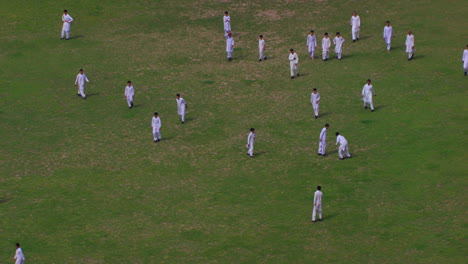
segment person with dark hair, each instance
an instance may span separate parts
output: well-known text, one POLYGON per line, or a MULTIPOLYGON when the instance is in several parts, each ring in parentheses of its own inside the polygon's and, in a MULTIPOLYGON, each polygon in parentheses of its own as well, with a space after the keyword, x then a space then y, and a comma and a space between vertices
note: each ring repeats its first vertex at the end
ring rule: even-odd
POLYGON ((341 136, 339 132, 336 132, 337 139, 336 144, 337 146, 338 144, 340 145, 338 151, 339 159, 342 160, 346 157, 347 158, 351 158, 351 154, 349 152, 348 147, 348 143, 346 139, 342 136, 341 136))
POLYGON ((186 108, 188 108, 188 106, 185 100, 181 97, 179 93, 177 95, 176 93, 177 111, 179 116, 181 116, 181 123, 184 124, 185 120, 185 116, 186 108))
POLYGON ((63 25, 62 26, 61 38, 62 40, 66 38, 66 40, 68 40, 70 39, 70 35, 71 23, 73 20, 73 18, 68 14, 68 10, 64 10, 62 17, 62 21, 63 25))
POLYGON ((264 52, 266 48, 265 39, 264 41, 263 35, 259 35, 259 62, 263 60, 266 60, 267 58, 264 54, 264 52))
POLYGON ((231 22, 230 17, 228 11, 226 11, 225 10, 223 19, 224 27, 224 31, 226 35, 227 33, 231 32, 231 27, 230 20, 231 22))
POLYGON ((326 154, 326 139, 327 131, 329 127, 329 124, 325 124, 325 125, 320 134, 319 138, 319 142, 318 155, 324 156, 328 156, 326 154))
POLYGON ((21 247, 19 243, 16 243, 16 250, 15 255, 13 259, 14 261, 15 259, 15 264, 23 264, 26 259, 23 252, 21 247))
POLYGON ((359 40, 360 24, 360 17, 358 16, 356 11, 354 11, 352 16, 350 22, 352 33, 352 38, 353 42, 359 40))
POLYGON ((335 46, 336 59, 341 60, 342 56, 342 45, 345 41, 346 40, 342 37, 341 36, 340 32, 338 32, 337 31, 336 36, 333 41, 333 42, 335 46))
POLYGON ((318 221, 322 221, 322 197, 323 195, 321 191, 321 186, 317 186, 317 190, 314 194, 313 208, 312 215, 312 222, 317 222, 315 221, 317 213, 319 217, 318 221))
POLYGON ((316 120, 318 117, 319 111, 319 107, 320 95, 317 90, 318 89, 314 88, 312 93, 311 94, 310 101, 313 108, 314 114, 316 120))
POLYGON ((311 59, 315 59, 314 58, 315 49, 317 48, 317 44, 316 37, 314 33, 314 29, 313 31, 312 29, 307 37, 306 47, 307 47, 309 56, 311 59))
POLYGON ((370 79, 368 79, 362 90, 362 97, 364 104, 364 108, 367 109, 367 104, 369 104, 371 111, 374 112, 373 100, 372 95, 376 96, 376 94, 373 88, 373 86, 370 79))
POLYGON ((155 112, 153 118, 152 117, 152 122, 151 124, 154 141, 155 144, 161 140, 161 134, 160 129, 161 131, 162 124, 161 120, 160 120, 158 112, 155 112))
POLYGON ((226 36, 226 49, 228 61, 231 61, 232 59, 234 47, 235 43, 231 33, 229 32, 226 36))
POLYGON ((383 34, 383 38, 386 44, 387 50, 387 52, 389 52, 391 48, 391 44, 392 40, 394 37, 393 29, 391 25, 390 26, 390 21, 386 21, 386 25, 384 28, 383 34))
POLYGON ((299 76, 298 68, 298 64, 299 58, 297 54, 295 53, 293 49, 290 49, 289 59, 290 63, 291 79, 294 79, 295 75, 299 76))
POLYGON ((85 82, 88 82, 89 84, 89 81, 87 77, 84 73, 84 69, 80 69, 75 81, 75 86, 79 86, 78 87, 77 95, 83 97, 81 98, 86 99, 86 95, 84 91, 85 86, 85 82))
POLYGON ((133 108, 134 104, 133 105, 134 91, 134 87, 132 85, 131 81, 129 81, 128 80, 127 85, 125 88, 125 97, 127 101, 129 109, 133 108))
POLYGON ((413 35, 411 30, 409 30, 407 35, 405 44, 406 46, 406 52, 408 55, 408 61, 413 59, 415 50, 415 42, 414 35, 413 35))
POLYGON ((325 35, 324 36, 322 40, 322 55, 323 61, 327 61, 329 58, 329 53, 331 45, 330 39, 327 32, 323 34, 325 35))
POLYGON ((247 143, 246 147, 248 148, 247 156, 248 154, 252 159, 254 156, 254 145, 256 133, 255 135, 255 129, 251 127, 250 132, 248 136, 247 143))

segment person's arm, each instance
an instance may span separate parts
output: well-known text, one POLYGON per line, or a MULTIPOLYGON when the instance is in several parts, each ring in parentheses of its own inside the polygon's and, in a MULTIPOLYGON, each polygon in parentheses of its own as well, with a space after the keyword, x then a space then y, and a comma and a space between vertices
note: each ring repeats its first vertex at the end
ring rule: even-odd
POLYGON ((321 94, 317 93, 317 98, 316 103, 318 104, 320 100, 320 95, 321 94))
POLYGON ((358 24, 358 28, 360 28, 360 18, 361 17, 357 16, 358 23, 356 24, 358 24))
POLYGON ((69 17, 68 15, 69 19, 68 23, 72 23, 70 22, 74 21, 72 17, 69 15, 69 17))
POLYGON ((87 77, 88 76, 84 75, 85 81, 89 83, 90 82, 87 77))
POLYGON ((77 86, 79 77, 79 76, 78 74, 75 80, 75 86, 77 86))

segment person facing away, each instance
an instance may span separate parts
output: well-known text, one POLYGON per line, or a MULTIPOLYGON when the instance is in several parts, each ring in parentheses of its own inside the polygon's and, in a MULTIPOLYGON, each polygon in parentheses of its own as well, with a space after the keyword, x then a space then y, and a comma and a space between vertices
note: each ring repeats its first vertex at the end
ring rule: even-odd
POLYGON ((181 97, 179 93, 176 94, 177 109, 178 115, 181 116, 181 123, 184 124, 185 120, 185 116, 186 108, 188 108, 188 106, 185 100, 181 97))
POLYGON ((133 105, 134 91, 134 87, 132 85, 131 81, 129 81, 128 80, 127 85, 125 88, 125 95, 124 93, 125 98, 127 101, 129 109, 133 108, 134 104, 133 105))
POLYGON ((394 39, 393 29, 391 25, 390 26, 390 21, 386 21, 386 26, 384 27, 383 34, 383 38, 386 44, 387 50, 388 53, 391 49, 391 44, 393 37, 394 39))
POLYGON ((291 79, 294 79, 294 77, 297 73, 297 76, 299 76, 298 67, 298 63, 299 59, 297 54, 295 53, 293 49, 290 49, 290 53, 288 58, 290 62, 290 69, 291 79))
POLYGON ((228 61, 231 61, 232 59, 234 47, 235 43, 231 33, 229 32, 226 37, 226 49, 228 61))
POLYGON ((312 222, 316 222, 316 216, 318 213, 319 218, 318 221, 322 221, 322 198, 323 194, 321 191, 321 186, 317 186, 317 190, 314 194, 314 198, 312 216, 312 222))
POLYGON ((462 58, 463 67, 464 71, 464 75, 467 76, 468 74, 468 45, 466 45, 466 49, 463 51, 462 58))
POLYGON ((85 82, 89 83, 90 82, 85 74, 83 69, 80 69, 75 81, 75 86, 79 86, 78 87, 77 95, 83 97, 81 98, 86 99, 86 95, 84 91, 85 87, 85 82))
POLYGON ((312 29, 307 37, 306 46, 308 50, 309 57, 312 59, 314 59, 314 57, 315 49, 317 48, 317 44, 316 37, 314 33, 314 29, 313 31, 312 29))
POLYGON ((62 40, 66 38, 66 40, 69 40, 70 38, 71 23, 73 20, 73 18, 68 14, 68 10, 64 10, 64 12, 62 16, 62 23, 63 23, 62 27, 61 38, 62 40))
POLYGON ((322 40, 322 55, 323 61, 327 61, 329 58, 329 54, 331 45, 331 41, 330 40, 327 32, 323 34, 325 35, 324 36, 322 40))
POLYGON ((329 129, 329 124, 325 124, 324 128, 321 131, 319 138, 319 142, 318 155, 324 156, 328 156, 326 154, 326 138, 328 127, 329 129))
POLYGON ((368 79, 366 84, 363 86, 362 93, 362 97, 364 104, 364 108, 367 109, 367 104, 369 104, 371 111, 374 112, 373 100, 372 95, 376 96, 373 86, 370 79, 368 79))
POLYGON ((255 129, 251 127, 250 132, 248 136, 247 143, 246 147, 248 148, 247 156, 248 154, 252 159, 254 156, 254 145, 256 133, 255 135, 255 129))
POLYGON ((353 42, 359 40, 360 26, 360 17, 358 16, 356 11, 354 11, 350 21, 351 28, 352 34, 352 38, 353 42))
POLYGON ((228 11, 225 11, 224 14, 223 19, 224 27, 224 31, 226 35, 228 33, 231 32, 231 26, 230 21, 231 21, 228 11))
POLYGON ((316 120, 318 117, 319 111, 319 107, 320 95, 317 90, 318 89, 314 88, 312 93, 311 94, 310 101, 314 112, 315 118, 316 120))
POLYGON ((155 112, 153 117, 152 120, 151 124, 154 141, 155 144, 161 140, 161 133, 160 131, 162 127, 162 123, 159 117, 158 112, 155 112))
POLYGON ((26 259, 23 252, 21 247, 19 243, 16 243, 16 248, 15 255, 13 259, 14 261, 15 259, 15 264, 23 264, 26 259))
POLYGON ((351 158, 351 156, 348 149, 348 143, 346 139, 342 136, 341 136, 339 132, 336 132, 337 139, 336 144, 337 146, 339 143, 338 156, 339 154, 339 159, 342 160, 346 157, 347 158, 351 158))
POLYGON ((336 56, 338 60, 341 60, 342 56, 342 45, 345 40, 342 36, 341 38, 340 32, 338 32, 337 31, 336 36, 333 41, 333 42, 335 46, 335 50, 336 56))
POLYGON ((411 30, 409 30, 407 35, 405 44, 406 46, 406 52, 408 55, 408 61, 413 59, 415 50, 415 44, 414 35, 413 35, 411 30))
POLYGON ((263 35, 259 35, 259 62, 263 60, 266 60, 267 58, 264 54, 264 52, 266 48, 265 39, 264 41, 263 35))

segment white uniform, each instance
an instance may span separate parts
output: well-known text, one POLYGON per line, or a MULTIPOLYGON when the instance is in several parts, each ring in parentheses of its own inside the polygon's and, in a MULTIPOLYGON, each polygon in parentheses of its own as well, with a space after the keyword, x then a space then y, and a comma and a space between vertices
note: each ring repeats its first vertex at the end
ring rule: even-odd
POLYGON ((69 39, 70 37, 71 21, 72 23, 73 19, 69 14, 63 14, 62 19, 63 24, 62 28, 61 37, 62 39, 66 37, 66 39, 69 39))
POLYGON ((319 143, 318 154, 321 155, 325 155, 326 153, 326 139, 327 129, 328 128, 324 127, 321 132, 319 138, 319 143))
POLYGON ((322 56, 323 60, 325 60, 329 59, 329 52, 331 44, 330 38, 323 38, 322 41, 322 56))
POLYGON ((265 49, 265 43, 264 39, 259 39, 259 60, 261 60, 265 59, 264 53, 265 49))
POLYGON ((153 130, 153 136, 155 141, 161 139, 161 134, 160 129, 162 125, 162 123, 159 117, 155 117, 153 116, 151 125, 153 130))
POLYGON ((312 221, 315 221, 316 217, 317 212, 318 213, 320 221, 322 218, 322 199, 323 193, 319 190, 317 190, 314 194, 314 205, 312 213, 312 221))
POLYGON ((411 59, 415 50, 414 47, 415 43, 414 40, 414 36, 412 33, 411 35, 407 35, 405 44, 406 46, 406 53, 408 53, 408 59, 411 59))
POLYGON ((387 46, 387 47, 388 52, 391 48, 391 42, 394 35, 392 26, 386 26, 384 27, 383 36, 384 40, 387 46))
POLYGON ((360 25, 360 18, 357 14, 356 16, 352 15, 350 23, 352 28, 352 39, 353 41, 359 39, 360 25))
POLYGON ((314 35, 310 35, 310 33, 307 37, 307 41, 306 43, 308 50, 309 55, 313 60, 314 56, 315 48, 317 47, 316 36, 314 35))
POLYGON ((78 95, 80 95, 84 98, 86 98, 86 94, 84 93, 85 83, 86 82, 90 83, 87 77, 83 72, 83 74, 79 73, 78 74, 75 81, 75 85, 79 86, 78 87, 78 92, 77 90, 78 95))
POLYGON ((125 97, 126 97, 129 108, 133 107, 134 88, 132 85, 128 86, 128 84, 125 88, 125 97))
POLYGON ((248 136, 246 148, 247 146, 248 150, 247 154, 252 157, 253 157, 254 147, 255 138, 255 134, 254 132, 250 132, 248 136))
POLYGON ((318 117, 319 109, 319 105, 320 95, 317 91, 317 93, 313 93, 312 91, 310 99, 313 109, 315 116, 318 117))
POLYGON ((465 49, 462 56, 463 68, 465 73, 468 73, 468 49, 465 49))
POLYGON ((345 157, 350 158, 351 156, 348 149, 348 143, 346 139, 343 136, 339 135, 337 137, 336 145, 340 144, 338 152, 340 160, 341 159, 343 159, 345 157))
POLYGON ((290 66, 291 75, 293 78, 296 74, 299 75, 298 70, 298 63, 299 59, 297 54, 295 52, 291 54, 290 52, 289 56, 290 66))
POLYGON ((341 37, 335 37, 333 41, 333 42, 335 46, 335 52, 338 59, 341 59, 342 53, 342 45, 345 40, 344 38, 340 36, 341 37))
POLYGON ((230 16, 229 15, 225 16, 227 15, 223 16, 224 29, 225 33, 231 32, 230 16))
POLYGON ((15 264, 23 264, 25 260, 26 260, 22 250, 21 248, 17 248, 15 254, 14 258, 15 260, 15 264))
POLYGON ((187 104, 185 100, 181 97, 178 99, 176 99, 177 105, 177 109, 178 115, 182 116, 181 117, 181 121, 182 123, 186 121, 185 120, 186 104, 187 104))
POLYGON ((373 102, 372 97, 375 93, 374 89, 372 84, 365 84, 362 90, 362 98, 364 103, 364 107, 367 107, 367 104, 369 104, 371 110, 374 110, 373 102))
POLYGON ((227 57, 228 59, 232 58, 235 42, 234 43, 234 38, 231 36, 232 37, 226 36, 226 47, 227 57))

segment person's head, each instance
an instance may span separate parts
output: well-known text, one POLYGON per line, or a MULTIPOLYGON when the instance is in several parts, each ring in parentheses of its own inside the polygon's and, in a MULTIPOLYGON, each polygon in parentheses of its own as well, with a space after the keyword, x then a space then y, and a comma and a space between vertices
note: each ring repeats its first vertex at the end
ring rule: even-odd
POLYGON ((158 117, 158 112, 154 112, 154 117, 158 117))
POLYGON ((386 21, 386 25, 389 26, 390 26, 390 21, 386 21))
POLYGON ((230 32, 226 35, 230 38, 232 37, 232 33, 230 32))
POLYGON ((180 98, 180 94, 178 92, 176 95, 177 100, 178 99, 180 98))
POLYGON ((321 190, 321 186, 317 186, 317 190, 321 190))
POLYGON ((68 14, 68 10, 64 10, 64 12, 63 10, 64 14, 68 14))
POLYGON ((369 80, 368 78, 367 83, 370 84, 371 82, 370 78, 369 80))
POLYGON ((80 69, 79 72, 80 73, 82 74, 84 71, 83 69, 80 69))
POLYGON ((20 243, 16 243, 16 248, 19 248, 20 247, 20 243))
POLYGON ((327 124, 329 123, 325 124, 325 128, 328 129, 329 128, 329 124, 327 124))
POLYGON ((228 16, 228 11, 226 11, 224 12, 225 16, 228 16))
POLYGON ((412 33, 412 31, 410 29, 408 32, 408 35, 411 35, 412 33))
POLYGON ((466 45, 466 49, 468 49, 468 45, 466 45))
POLYGON ((338 132, 336 132, 335 135, 338 136, 341 134, 338 132))
POLYGON ((259 39, 263 39, 263 35, 259 35, 259 39))
POLYGON ((294 52, 294 50, 292 49, 290 49, 290 53, 293 54, 294 52))
POLYGON ((315 94, 317 93, 317 89, 315 87, 313 90, 314 95, 315 94))
POLYGON ((336 32, 336 36, 339 37, 340 37, 340 32, 336 32))
POLYGON ((250 128, 250 131, 253 133, 255 133, 255 129, 254 128, 250 128))
POLYGON ((353 13, 353 16, 357 16, 357 12, 355 10, 353 13))
POLYGON ((130 86, 131 86, 131 81, 129 81, 131 80, 127 81, 127 85, 130 86))
POLYGON ((326 38, 328 38, 328 33, 326 31, 324 34, 325 39, 326 38))
POLYGON ((314 30, 311 30, 310 33, 310 35, 314 35, 314 30))

